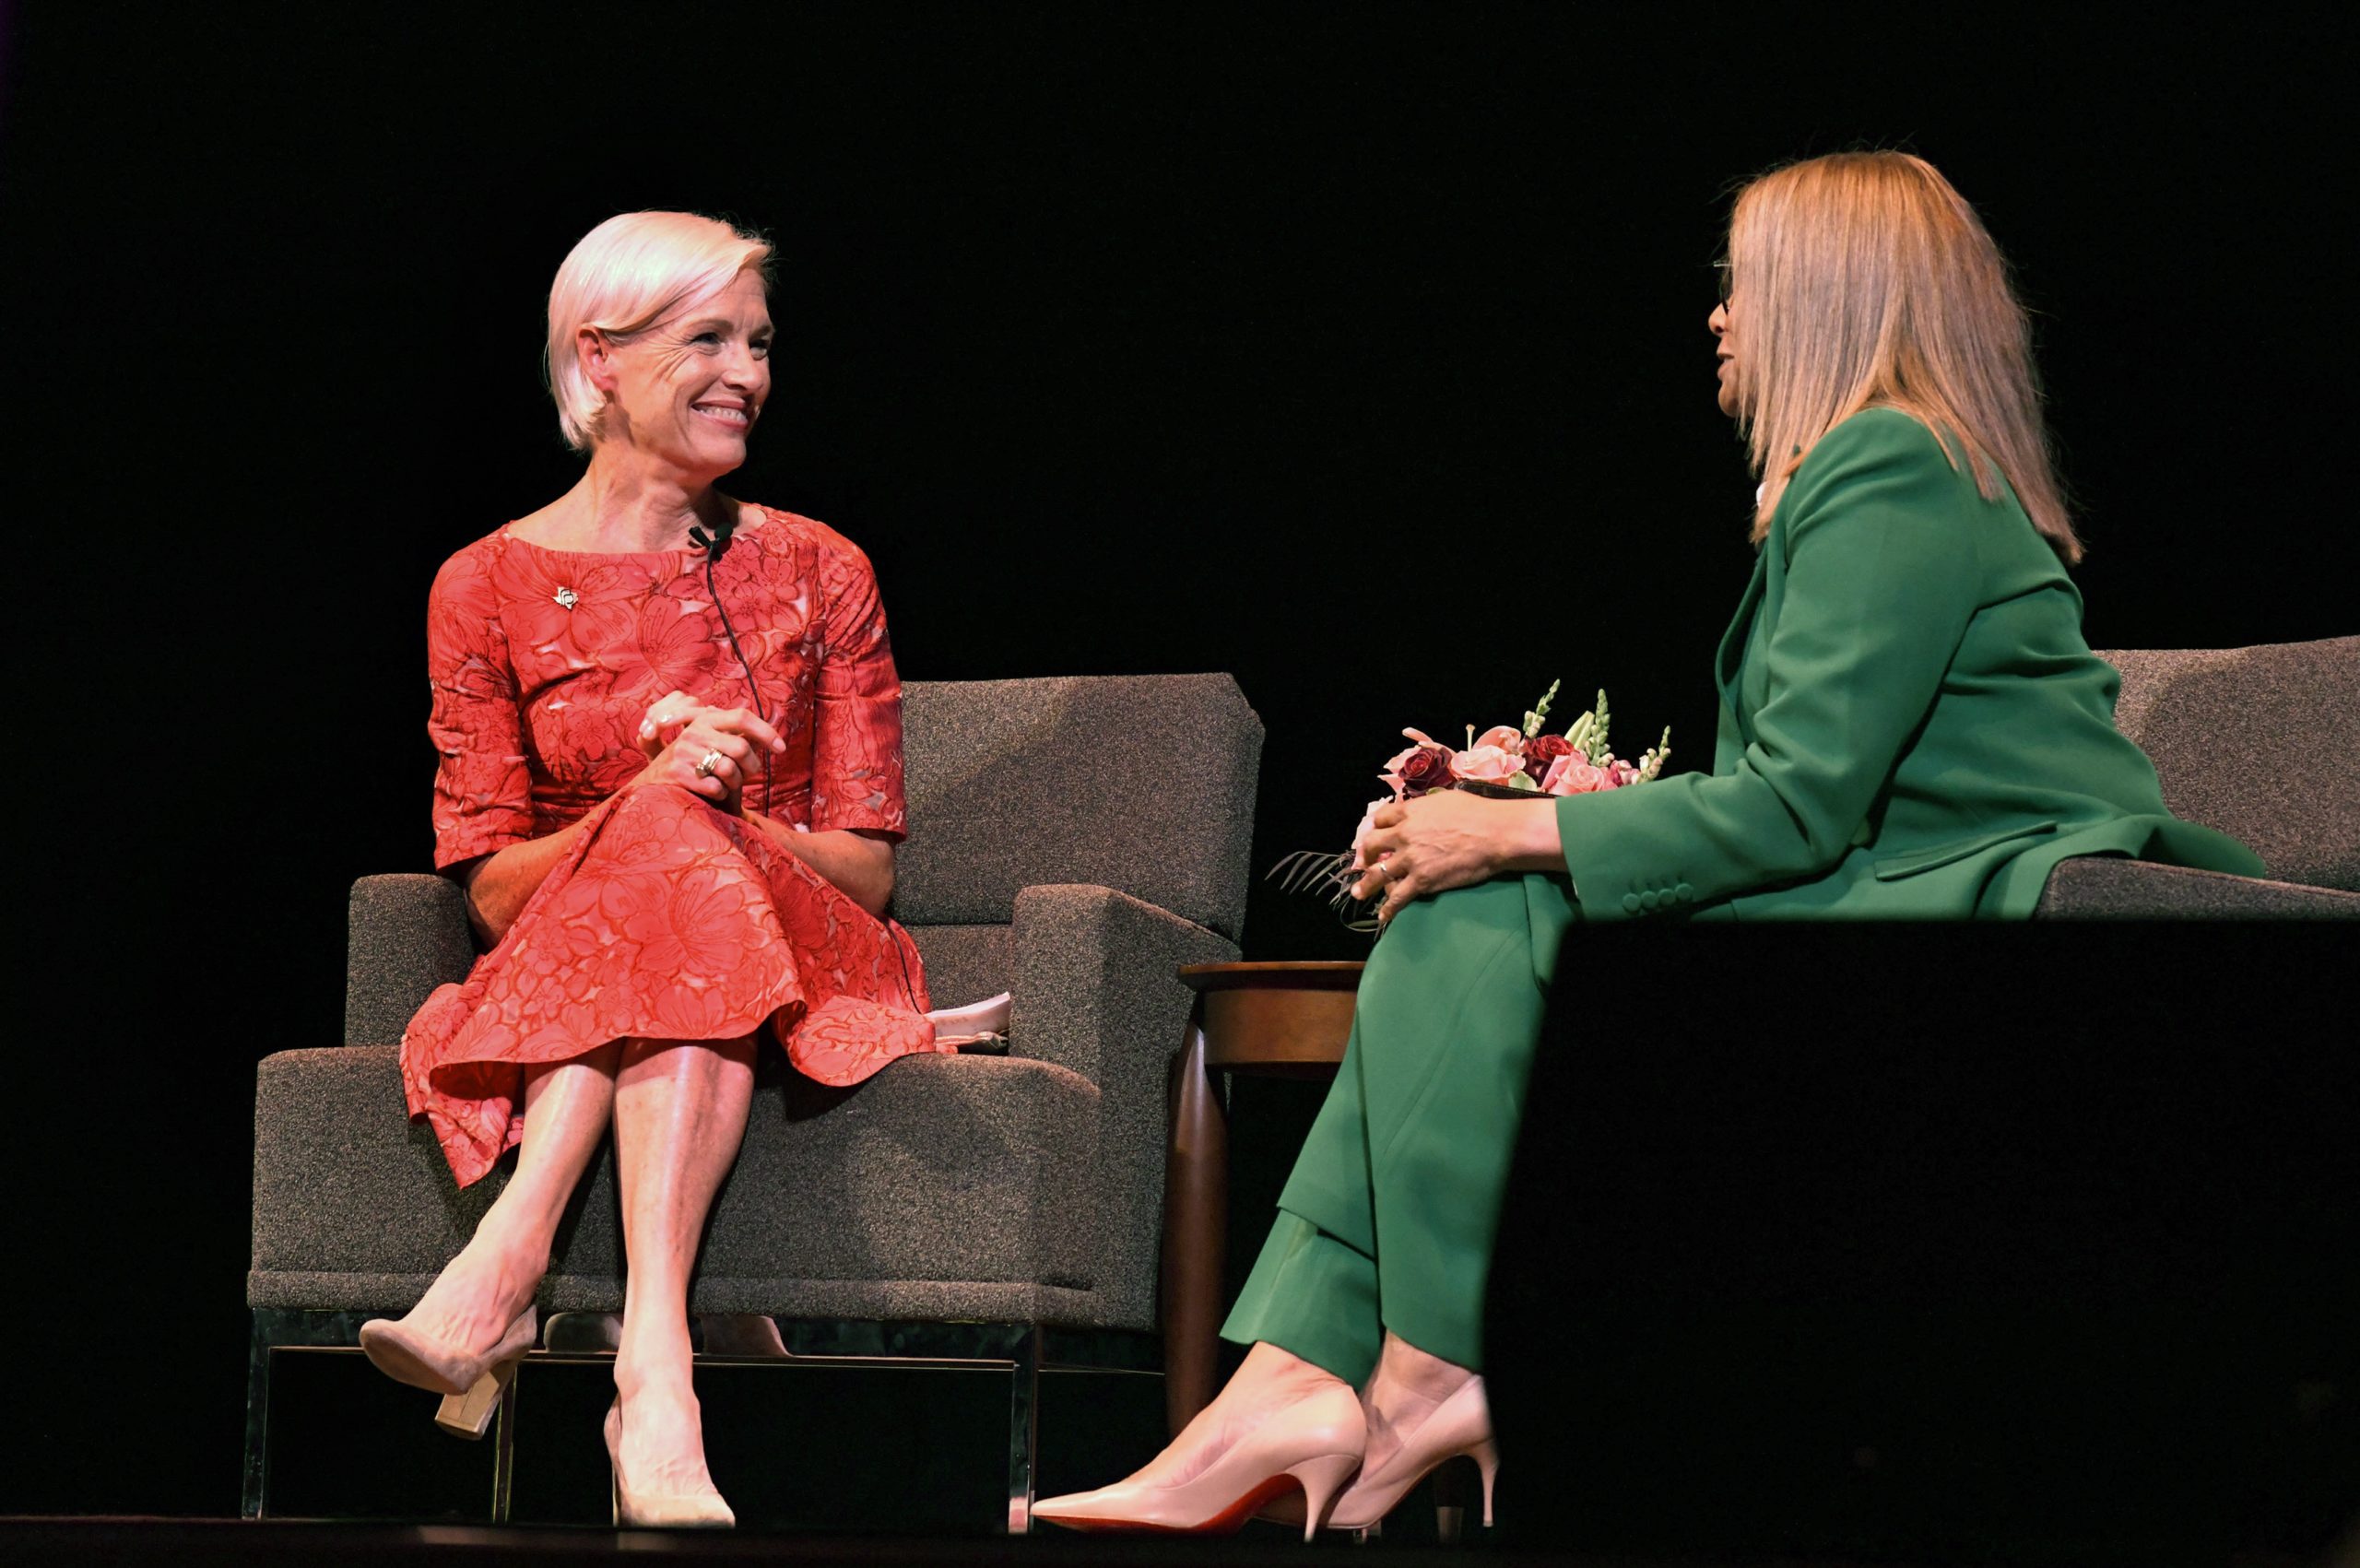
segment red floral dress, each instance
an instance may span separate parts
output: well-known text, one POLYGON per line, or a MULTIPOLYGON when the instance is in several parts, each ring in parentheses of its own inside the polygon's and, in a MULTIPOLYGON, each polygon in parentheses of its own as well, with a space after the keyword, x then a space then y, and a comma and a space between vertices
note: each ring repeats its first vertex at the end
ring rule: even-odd
MULTIPOLYGON (((644 767, 636 728, 654 701, 676 689, 714 704, 752 706, 745 668, 732 653, 706 587, 702 551, 570 552, 533 545, 502 529, 456 553, 440 570, 429 600, 430 731, 440 754, 432 812, 439 869, 581 822, 588 827, 464 983, 440 986, 408 1024, 400 1051, 409 1114, 428 1118, 461 1186, 476 1182, 521 1135, 523 1067, 572 1058, 622 1037, 730 1040, 769 1024, 797 1070, 832 1086, 857 1083, 903 1054, 937 1051, 920 958, 904 930, 871 916, 757 826, 673 785, 616 792, 644 767)), ((767 509, 714 563, 714 580, 785 750, 746 783, 742 805, 804 830, 904 831, 899 686, 871 567, 851 542, 814 520, 767 509)))

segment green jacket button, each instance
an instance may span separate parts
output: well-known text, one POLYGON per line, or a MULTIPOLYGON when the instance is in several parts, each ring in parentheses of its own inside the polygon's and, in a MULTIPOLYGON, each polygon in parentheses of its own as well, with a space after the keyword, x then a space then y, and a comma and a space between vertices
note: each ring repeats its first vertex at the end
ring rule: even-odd
POLYGON ((1624 895, 1621 902, 1625 913, 1638 913, 1642 906, 1640 895, 1634 893, 1624 895))

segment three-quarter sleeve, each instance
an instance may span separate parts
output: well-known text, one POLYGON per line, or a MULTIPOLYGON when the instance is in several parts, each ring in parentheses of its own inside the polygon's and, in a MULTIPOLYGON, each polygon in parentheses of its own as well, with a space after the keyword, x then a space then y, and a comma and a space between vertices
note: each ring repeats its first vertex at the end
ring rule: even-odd
POLYGON ((821 652, 816 678, 810 827, 815 831, 857 829, 888 832, 898 838, 905 832, 901 690, 874 572, 864 553, 837 535, 822 556, 821 652))
POLYGON ((446 561, 430 593, 428 621, 429 670, 431 691, 429 734, 438 754, 432 817, 438 871, 532 838, 535 818, 514 678, 490 583, 480 553, 470 548, 446 561))

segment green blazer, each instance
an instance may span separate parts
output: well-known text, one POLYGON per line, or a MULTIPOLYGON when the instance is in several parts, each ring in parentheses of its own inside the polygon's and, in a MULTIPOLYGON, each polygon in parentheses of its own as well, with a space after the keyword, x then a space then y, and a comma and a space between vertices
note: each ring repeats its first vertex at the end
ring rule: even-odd
POLYGON ((1715 769, 1557 802, 1565 861, 1586 919, 1686 909, 1724 918, 2025 918, 2057 862, 2070 855, 2107 853, 2253 876, 2264 871, 2258 856, 2231 838, 2169 815, 2151 761, 2112 723, 2119 676, 2083 643, 2081 595, 2010 490, 1988 502, 1923 424, 1894 409, 1871 408, 1843 421, 1811 450, 1783 496, 1715 666, 1720 702, 1715 769))

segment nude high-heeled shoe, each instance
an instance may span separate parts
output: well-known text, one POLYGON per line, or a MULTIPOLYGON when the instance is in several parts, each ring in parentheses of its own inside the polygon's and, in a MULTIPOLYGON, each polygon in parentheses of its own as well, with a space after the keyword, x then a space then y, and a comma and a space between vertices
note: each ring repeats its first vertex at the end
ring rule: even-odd
POLYGON ((1340 1386, 1306 1397, 1263 1422, 1193 1479, 1175 1485, 1159 1486, 1128 1480, 1100 1490, 1045 1500, 1033 1505, 1032 1516, 1080 1530, 1214 1535, 1234 1533, 1269 1499, 1300 1487, 1305 1502, 1304 1540, 1310 1542, 1332 1503, 1359 1468, 1366 1432, 1357 1395, 1340 1386))
POLYGON ((702 1490, 673 1493, 635 1492, 624 1480, 620 1456, 620 1417, 619 1401, 610 1408, 604 1423, 604 1435, 610 1459, 612 1517, 617 1528, 734 1528, 736 1523, 733 1512, 706 1475, 702 1490))
POLYGON ((493 1348, 475 1356, 429 1337, 396 1320, 374 1319, 364 1324, 360 1332, 360 1346, 372 1364, 399 1383, 445 1395, 434 1417, 437 1426, 456 1436, 477 1441, 485 1434, 523 1355, 532 1349, 537 1338, 537 1308, 528 1304, 493 1348))
POLYGON ((1332 1529, 1358 1531, 1374 1528, 1417 1483, 1446 1461, 1464 1456, 1474 1458, 1481 1471, 1483 1495, 1483 1523, 1488 1528, 1493 1522, 1493 1500, 1498 1460, 1482 1379, 1477 1375, 1450 1395, 1411 1434, 1404 1444, 1373 1470, 1364 1471, 1337 1502, 1327 1524, 1332 1529))

